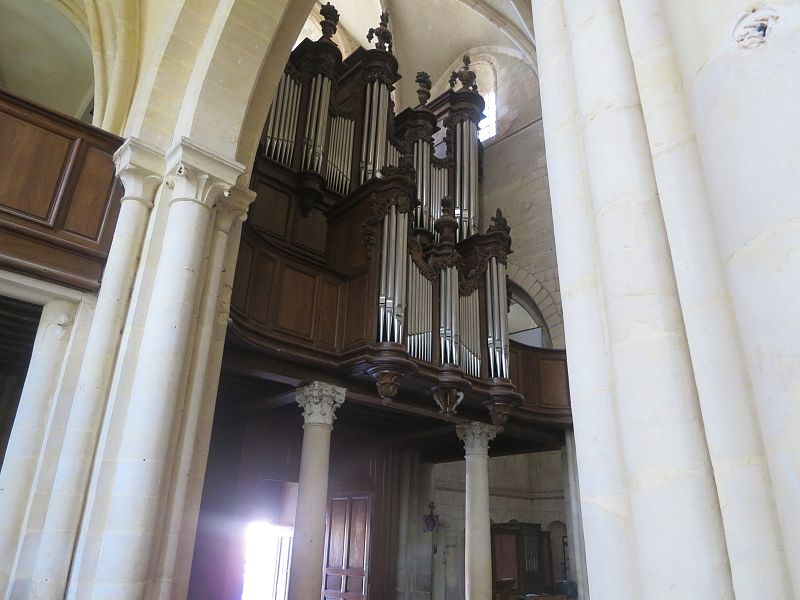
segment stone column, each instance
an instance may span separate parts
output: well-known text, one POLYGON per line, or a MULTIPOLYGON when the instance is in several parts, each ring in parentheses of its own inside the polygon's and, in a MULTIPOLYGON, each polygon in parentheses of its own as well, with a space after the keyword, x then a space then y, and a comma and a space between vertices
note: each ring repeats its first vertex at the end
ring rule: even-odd
POLYGON ((638 589, 637 563, 632 532, 628 483, 617 416, 615 384, 612 369, 595 224, 579 118, 569 41, 564 21, 562 0, 534 0, 533 5, 548 174, 564 316, 577 465, 580 482, 580 509, 583 519, 588 585, 595 597, 637 600, 642 597, 638 589))
POLYGON ((74 398, 66 428, 64 444, 56 468, 56 482, 47 507, 42 536, 45 543, 42 554, 46 562, 39 567, 42 588, 54 594, 62 592, 65 587, 74 546, 79 529, 101 425, 106 408, 110 382, 122 333, 146 228, 156 192, 162 180, 163 156, 141 141, 129 138, 114 156, 118 174, 125 190, 88 337, 74 398))
MULTIPOLYGON (((13 588, 17 579, 31 580, 31 557, 23 555, 23 548, 28 545, 38 547, 40 540, 39 531, 32 535, 28 533, 29 522, 36 500, 37 483, 41 473, 47 466, 44 459, 48 435, 51 429, 65 355, 70 341, 77 304, 62 300, 54 300, 44 305, 26 377, 0 475, 0 592, 3 596, 13 588), (18 573, 21 560, 28 563, 22 566, 23 576, 18 573)), ((28 589, 23 581, 16 589, 28 589)))
POLYGON ((794 0, 755 2, 745 0, 664 1, 660 2, 674 41, 681 77, 693 122, 718 245, 736 317, 744 339, 742 346, 752 384, 788 565, 796 595, 800 595, 800 422, 800 321, 796 302, 800 291, 800 169, 800 126, 798 73, 800 69, 800 5, 794 0))
POLYGON ((638 560, 641 597, 652 600, 681 597, 734 597, 718 499, 706 444, 669 249, 664 228, 645 127, 628 47, 618 0, 564 0, 564 12, 571 45, 572 61, 595 221, 616 388, 617 412, 630 488, 633 528, 638 560))
POLYGON ((660 0, 621 0, 627 38, 631 49, 665 225, 668 236, 708 446, 718 492, 736 597, 792 597, 791 587, 766 459, 740 334, 734 313, 712 218, 706 185, 674 46, 660 0))
POLYGON ((498 427, 480 422, 471 423, 457 426, 457 435, 464 442, 466 469, 465 510, 465 592, 466 600, 492 600, 491 529, 489 499, 488 453, 489 442, 498 434, 498 427))
POLYGON ((294 600, 319 600, 321 593, 323 572, 329 465, 330 442, 336 410, 345 400, 346 389, 319 382, 313 382, 297 390, 296 400, 303 410, 304 428, 299 480, 296 519, 292 548, 288 596, 294 600))
POLYGON ((241 165, 211 154, 184 138, 167 155, 168 183, 174 189, 169 207, 163 242, 130 395, 130 400, 118 453, 94 587, 98 595, 118 595, 122 597, 141 597, 149 580, 154 538, 158 532, 167 488, 166 482, 177 435, 178 419, 184 406, 182 387, 185 380, 193 323, 200 297, 212 212, 219 196, 225 193, 244 169, 241 165))
POLYGON ((172 490, 166 518, 161 532, 162 538, 159 548, 158 573, 154 573, 157 590, 153 597, 168 599, 186 595, 191 567, 191 558, 200 506, 200 494, 192 494, 193 488, 198 490, 197 479, 202 481, 206 466, 221 366, 224 338, 229 312, 228 299, 222 297, 226 277, 232 278, 238 251, 241 228, 233 225, 244 220, 249 206, 255 198, 255 192, 238 186, 231 189, 229 195, 221 197, 216 208, 206 275, 201 294, 199 313, 189 373, 189 381, 179 434, 177 454, 171 479, 172 490), (183 563, 179 563, 179 548, 183 544, 182 555, 183 563), (234 264, 229 263, 232 253, 234 264))

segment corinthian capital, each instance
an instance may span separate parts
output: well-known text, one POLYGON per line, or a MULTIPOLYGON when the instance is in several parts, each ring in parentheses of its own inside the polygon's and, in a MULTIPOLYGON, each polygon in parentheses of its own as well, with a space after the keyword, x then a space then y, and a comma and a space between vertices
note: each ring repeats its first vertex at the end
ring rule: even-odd
POLYGON ((316 381, 296 390, 296 400, 303 410, 305 425, 321 425, 332 426, 335 416, 335 411, 345 400, 346 389, 321 382, 316 381))
POLYGON ((495 438, 499 430, 496 426, 480 422, 472 422, 457 426, 456 432, 459 438, 464 442, 465 452, 466 455, 488 455, 489 442, 495 438))

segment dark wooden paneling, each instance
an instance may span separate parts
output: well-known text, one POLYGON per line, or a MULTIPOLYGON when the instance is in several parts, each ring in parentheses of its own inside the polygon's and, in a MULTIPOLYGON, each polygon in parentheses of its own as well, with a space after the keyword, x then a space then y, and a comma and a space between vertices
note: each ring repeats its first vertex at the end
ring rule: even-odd
POLYGON ((252 226, 263 230, 282 239, 288 239, 290 210, 292 203, 291 194, 275 188, 262 181, 257 181, 255 187, 258 197, 249 211, 248 220, 252 226))
POLYGON ((546 418, 571 420, 571 407, 569 393, 566 353, 562 350, 551 350, 531 347, 512 341, 510 345, 510 375, 517 389, 525 398, 520 408, 546 418))
POLYGON ((98 290, 116 222, 122 190, 115 178, 112 156, 122 143, 120 138, 77 120, 52 112, 7 93, 0 90, 0 201, 0 266, 70 286, 93 291, 98 290))
POLYGON ((288 265, 284 265, 279 290, 277 306, 277 315, 275 328, 283 332, 313 341, 313 317, 316 313, 315 304, 317 277, 315 273, 302 270, 288 265))
POLYGON ((302 248, 318 254, 323 257, 326 251, 327 239, 327 221, 324 215, 318 211, 311 211, 307 217, 295 220, 293 240, 296 245, 302 248))

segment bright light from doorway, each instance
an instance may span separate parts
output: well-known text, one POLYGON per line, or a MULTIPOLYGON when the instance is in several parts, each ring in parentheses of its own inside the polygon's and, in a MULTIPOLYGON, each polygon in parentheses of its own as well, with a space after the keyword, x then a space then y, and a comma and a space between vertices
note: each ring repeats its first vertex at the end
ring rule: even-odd
POLYGON ((287 600, 289 563, 293 530, 291 527, 275 526, 263 521, 255 521, 248 525, 245 532, 245 562, 242 600, 287 600))

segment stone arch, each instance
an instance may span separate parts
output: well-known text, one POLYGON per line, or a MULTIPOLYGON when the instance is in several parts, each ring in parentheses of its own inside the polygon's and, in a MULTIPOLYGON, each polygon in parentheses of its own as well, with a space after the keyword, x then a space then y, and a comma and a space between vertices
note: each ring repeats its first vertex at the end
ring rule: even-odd
POLYGON ((276 85, 293 44, 314 4, 314 0, 284 0, 267 3, 258 3, 245 0, 224 0, 218 4, 195 0, 186 0, 167 14, 163 35, 158 42, 154 64, 143 71, 133 103, 125 132, 127 136, 139 138, 164 152, 182 138, 187 138, 226 159, 239 161, 250 166, 276 85))
POLYGON ((564 547, 562 538, 567 537, 569 543, 568 529, 565 523, 559 520, 555 520, 548 524, 545 530, 551 533, 551 549, 553 576, 556 581, 561 580, 566 580, 568 576, 567 572, 568 568, 567 564, 568 557, 564 547))
POLYGON ((526 294, 541 316, 549 334, 553 348, 564 348, 564 338, 563 315, 560 298, 557 294, 557 290, 552 290, 552 283, 549 287, 543 283, 532 273, 523 267, 509 262, 507 272, 509 279, 521 290, 526 294))
POLYGON ((457 71, 462 63, 462 58, 463 54, 468 54, 474 59, 483 59, 492 63, 497 71, 497 63, 494 56, 499 55, 506 55, 517 59, 528 65, 532 71, 534 75, 538 80, 538 74, 535 63, 532 64, 524 52, 507 46, 491 45, 470 48, 459 54, 442 74, 436 80, 432 88, 434 95, 444 90, 451 71, 457 71))

